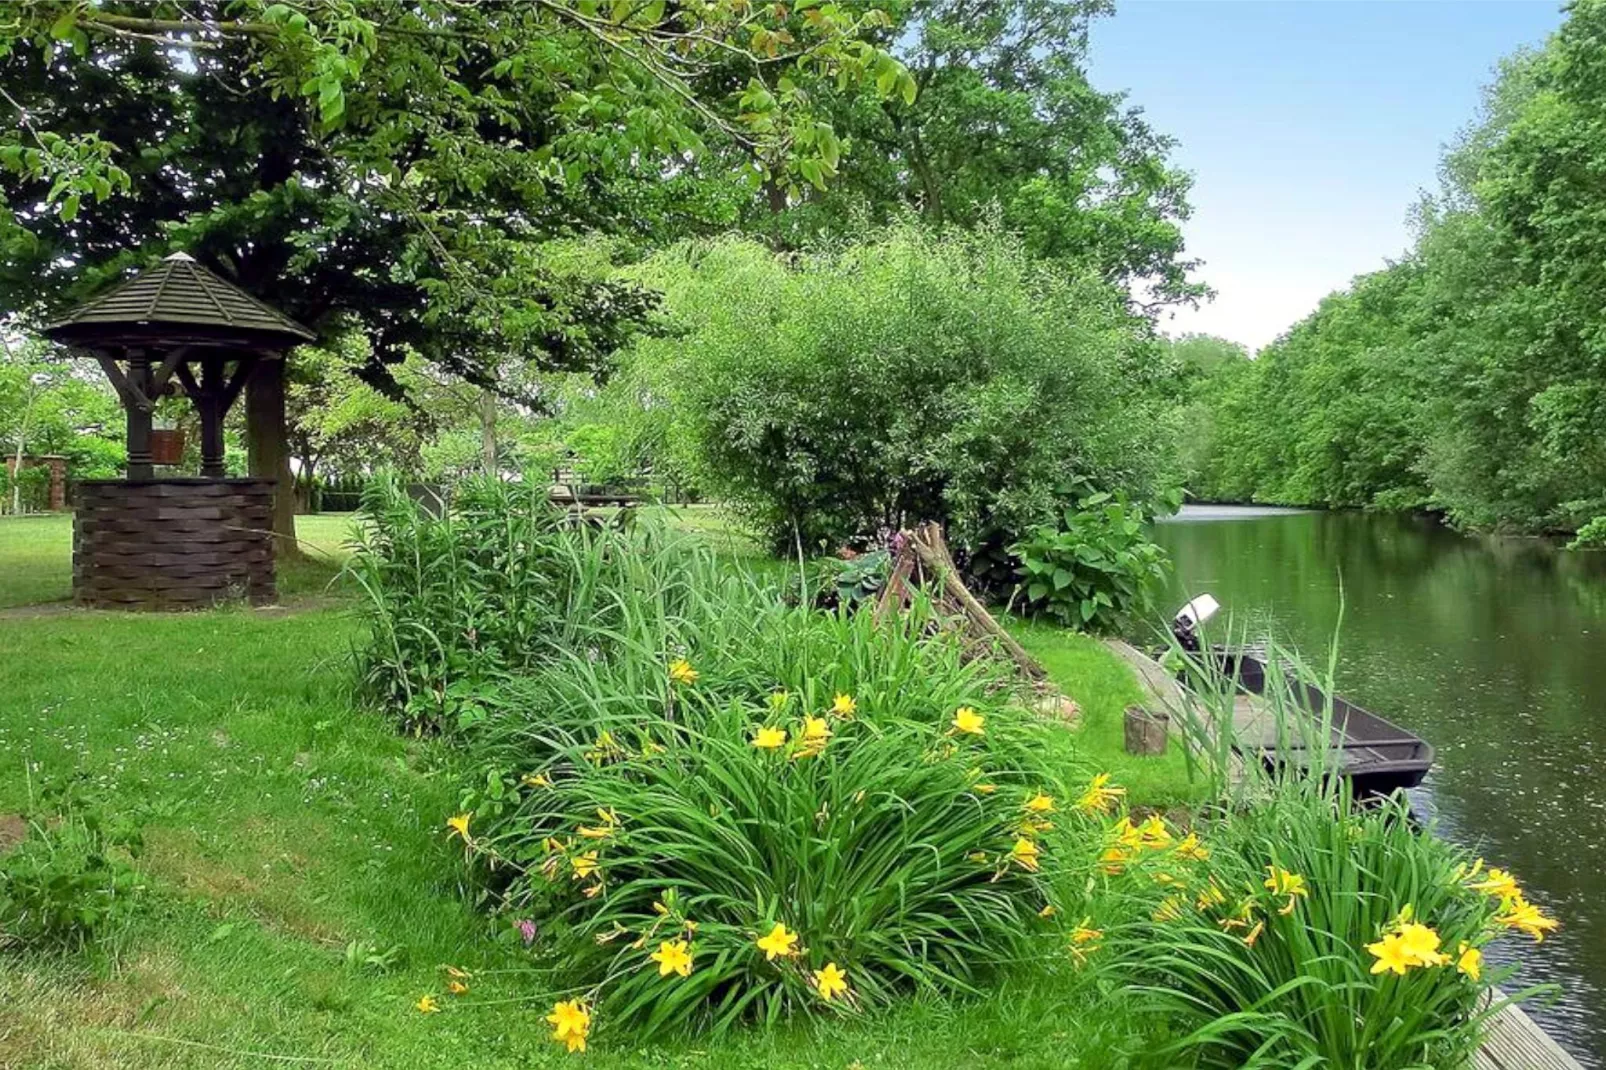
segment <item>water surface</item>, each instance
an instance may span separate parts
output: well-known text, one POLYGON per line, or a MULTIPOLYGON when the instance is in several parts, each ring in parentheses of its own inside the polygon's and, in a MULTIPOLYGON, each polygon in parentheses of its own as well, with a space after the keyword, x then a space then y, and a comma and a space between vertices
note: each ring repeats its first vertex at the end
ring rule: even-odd
POLYGON ((1529 1009, 1586 1067, 1606 1068, 1606 553, 1567 553, 1544 541, 1464 537, 1425 521, 1388 516, 1208 506, 1189 508, 1154 529, 1176 563, 1171 602, 1208 590, 1235 616, 1296 645, 1312 660, 1323 660, 1342 613, 1337 684, 1345 696, 1418 733, 1437 747, 1437 763, 1416 800, 1419 810, 1435 814, 1441 832, 1517 872, 1535 902, 1562 919, 1564 927, 1541 945, 1503 940, 1524 963, 1520 982, 1556 981, 1565 991, 1556 1006, 1529 1009))

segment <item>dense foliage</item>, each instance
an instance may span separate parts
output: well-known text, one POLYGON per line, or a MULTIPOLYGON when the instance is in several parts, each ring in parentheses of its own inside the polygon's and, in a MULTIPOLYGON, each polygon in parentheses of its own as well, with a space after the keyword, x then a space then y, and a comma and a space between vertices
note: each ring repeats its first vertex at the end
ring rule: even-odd
POLYGON ((1238 692, 1232 682, 1175 646, 1171 653, 1192 685, 1177 715, 1225 800, 1221 811, 1198 816, 1187 849, 1161 853, 1129 822, 1112 827, 1101 862, 1109 896, 1094 903, 1112 912, 1107 945, 1112 973, 1185 1027, 1171 1052, 1195 1056, 1201 1068, 1325 1066, 1393 1070, 1464 1065, 1478 1045, 1495 986, 1515 971, 1486 963, 1483 951, 1503 935, 1523 933, 1539 941, 1558 924, 1525 898, 1515 877, 1422 828, 1403 795, 1359 801, 1332 765, 1329 710, 1313 706, 1299 681, 1324 678, 1273 640, 1266 651, 1266 712, 1290 747, 1280 763, 1237 762, 1231 725, 1238 692))
POLYGON ((1015 595, 1026 610, 1047 616, 1068 627, 1101 630, 1127 623, 1152 608, 1154 593, 1167 574, 1168 561, 1163 550, 1148 538, 1146 513, 1120 496, 1098 491, 1065 508, 1058 523, 1034 526, 1023 540, 1009 550, 1020 561, 1015 595))
POLYGON ((1194 446, 1192 489, 1203 497, 1333 505, 1439 509, 1461 525, 1573 531, 1606 514, 1606 312, 1606 154, 1602 115, 1606 113, 1606 68, 1600 43, 1606 31, 1606 3, 1579 0, 1544 50, 1511 58, 1486 96, 1483 116, 1445 155, 1442 191, 1419 206, 1417 242, 1404 261, 1358 280, 1250 362, 1232 362, 1201 387, 1199 414, 1208 414, 1208 430, 1194 446))
MULTIPOLYGON (((358 556, 375 631, 368 669, 399 679, 398 643, 414 639, 431 660, 405 669, 433 674, 409 688, 473 701, 478 713, 450 724, 483 765, 453 826, 507 922, 526 921, 544 935, 537 951, 564 991, 612 1022, 679 1028, 880 1005, 909 990, 967 991, 1020 956, 1049 900, 1049 875, 1093 848, 1067 849, 1048 815, 1074 761, 1067 733, 1015 704, 1015 690, 1002 663, 968 657, 958 638, 935 629, 929 606, 880 625, 869 611, 823 613, 721 563, 699 545, 652 531, 589 530, 505 495, 500 506, 521 516, 502 525, 479 522, 494 490, 480 486, 461 517, 433 518, 383 482, 370 495, 372 532, 358 556), (494 605, 520 639, 515 650, 463 608, 494 605), (430 649, 452 634, 461 660, 497 670, 472 676, 430 649), (507 562, 520 555, 537 561, 545 582, 507 573, 507 562), (418 551, 453 543, 455 554, 418 551)), ((391 685, 382 697, 408 717, 407 689, 391 685)))
POLYGON ((643 340, 634 347, 624 388, 634 392, 670 452, 704 492, 729 503, 757 525, 776 548, 818 551, 927 519, 946 523, 954 546, 972 552, 1013 542, 1030 524, 1049 519, 1078 479, 1151 497, 1167 482, 1171 440, 1168 405, 1155 385, 1170 378, 1172 366, 1147 342, 1145 326, 1127 312, 1124 295, 1100 279, 1068 274, 1028 256, 1019 241, 998 230, 937 233, 901 226, 873 241, 784 257, 740 239, 681 247, 653 260, 645 269, 682 329, 671 337, 643 340))
POLYGON ((1113 9, 1108 0, 1010 0, 977 5, 963 0, 900 0, 886 5, 893 24, 883 32, 887 47, 904 62, 918 91, 914 97, 842 95, 815 78, 804 83, 828 103, 834 128, 852 142, 831 185, 782 211, 749 210, 745 225, 795 244, 809 235, 858 236, 865 222, 882 225, 914 212, 930 224, 972 228, 994 221, 1019 236, 1030 254, 1107 280, 1149 308, 1197 299, 1206 289, 1188 276, 1195 264, 1184 256, 1181 224, 1188 216, 1189 176, 1166 158, 1174 144, 1117 95, 1096 89, 1087 77, 1089 23, 1113 9))

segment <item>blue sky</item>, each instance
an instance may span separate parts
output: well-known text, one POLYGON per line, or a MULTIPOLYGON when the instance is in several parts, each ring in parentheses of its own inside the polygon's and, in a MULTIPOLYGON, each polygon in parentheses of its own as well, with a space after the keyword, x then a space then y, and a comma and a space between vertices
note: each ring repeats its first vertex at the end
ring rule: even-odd
POLYGON ((1206 261, 1200 276, 1219 291, 1214 302, 1161 323, 1167 334, 1206 330, 1258 348, 1313 310, 1321 297, 1398 255, 1410 244, 1406 213, 1422 189, 1435 187, 1439 149, 1476 115, 1481 93, 1499 59, 1524 45, 1539 45, 1563 20, 1557 2, 1541 0, 1117 0, 1117 12, 1094 25, 1090 77, 1100 89, 1126 91, 1155 128, 1179 140, 1173 160, 1194 174, 1193 217, 1185 227, 1190 254, 1206 261))

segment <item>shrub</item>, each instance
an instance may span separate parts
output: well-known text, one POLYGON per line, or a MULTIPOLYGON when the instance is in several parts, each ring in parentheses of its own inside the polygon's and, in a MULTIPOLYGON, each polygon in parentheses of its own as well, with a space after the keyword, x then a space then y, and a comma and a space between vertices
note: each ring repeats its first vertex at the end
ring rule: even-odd
POLYGON ((131 915, 143 884, 131 861, 142 851, 143 842, 137 825, 125 818, 109 816, 101 806, 71 790, 47 793, 56 797, 56 808, 30 816, 25 837, 9 850, 0 851, 0 947, 79 949, 113 932, 131 915))
POLYGON ((1165 869, 1121 874, 1129 884, 1144 882, 1135 919, 1110 929, 1115 969, 1190 1030, 1171 1050, 1199 1053, 1202 1067, 1349 1065, 1375 1070, 1466 1065, 1479 1040, 1478 1026, 1491 985, 1510 970, 1491 971, 1482 963, 1483 948, 1503 932, 1536 919, 1504 873, 1480 868, 1464 851, 1416 827, 1402 798, 1367 807, 1312 783, 1287 782, 1261 807, 1202 829, 1208 859, 1187 872, 1171 871, 1164 885, 1152 880, 1165 869))
POLYGON ((914 227, 897 227, 867 244, 784 256, 740 238, 680 247, 655 259, 645 271, 683 328, 675 338, 639 340, 619 388, 673 413, 674 427, 662 436, 709 494, 733 505, 768 535, 775 549, 831 550, 854 538, 928 519, 946 523, 956 551, 974 550, 990 527, 1002 530, 1005 545, 1059 506, 1058 488, 1079 477, 1146 496, 1167 479, 1172 419, 1153 384, 1168 372, 1128 310, 1125 295, 1100 279, 1069 276, 1026 256, 1016 240, 996 231, 935 235, 914 227))
POLYGON ((1109 630, 1151 608, 1154 587, 1165 579, 1169 563, 1163 550, 1146 537, 1144 513, 1121 496, 1099 493, 1082 498, 1079 508, 1064 510, 1061 525, 1039 525, 1010 550, 1019 560, 1016 594, 1029 612, 1047 616, 1066 626, 1109 630))
POLYGON ((965 991, 1020 954, 1048 895, 1047 873, 1074 852, 1026 800, 1061 796, 1060 777, 1076 763, 1066 734, 1016 706, 1013 680, 999 661, 969 656, 922 599, 905 615, 878 624, 870 611, 825 613, 777 599, 778 588, 716 559, 700 546, 645 525, 636 531, 561 531, 552 543, 558 603, 540 655, 501 682, 463 738, 482 761, 456 821, 490 897, 508 917, 538 924, 547 961, 567 992, 610 1022, 722 1028, 738 1020, 877 1005, 910 990, 965 991), (689 975, 663 974, 650 956, 682 938, 694 961, 689 975), (770 960, 756 942, 780 924, 801 936, 801 951, 770 960), (822 994, 817 974, 833 962, 850 989, 822 994), (787 733, 776 747, 755 747, 761 727, 787 733))
POLYGON ((1568 549, 1606 549, 1606 515, 1596 517, 1579 528, 1573 540, 1569 542, 1568 549))

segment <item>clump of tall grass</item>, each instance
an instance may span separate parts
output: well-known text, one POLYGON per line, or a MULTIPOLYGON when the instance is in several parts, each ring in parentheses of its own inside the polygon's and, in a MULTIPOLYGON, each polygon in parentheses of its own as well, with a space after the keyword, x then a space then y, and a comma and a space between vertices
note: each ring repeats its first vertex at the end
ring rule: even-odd
POLYGON ((1495 984, 1511 972, 1486 968, 1483 949, 1505 933, 1524 932, 1538 940, 1556 924, 1526 900, 1514 878, 1418 826, 1403 796, 1357 801, 1328 744, 1333 711, 1309 706, 1297 680, 1321 678, 1275 642, 1266 649, 1268 706, 1279 727, 1276 758, 1235 760, 1231 710, 1235 686, 1198 657, 1174 650, 1193 682, 1184 712, 1196 750, 1219 777, 1229 806, 1198 821, 1191 866, 1142 865, 1114 834, 1101 903, 1109 924, 1106 968, 1184 1027, 1185 1035, 1168 1050, 1209 1067, 1343 1067, 1378 1070, 1464 1065, 1478 1045, 1495 984))
POLYGON ((376 492, 357 570, 375 633, 363 667, 375 695, 401 710, 407 724, 441 723, 442 709, 480 765, 450 826, 465 845, 488 902, 541 935, 536 950, 565 994, 551 1017, 564 1044, 587 1036, 592 1022, 722 1029, 738 1021, 878 1006, 908 991, 973 991, 1000 966, 1018 960, 1032 933, 1051 927, 1053 875, 1090 855, 1075 826, 1055 827, 1066 776, 1081 778, 1069 739, 1019 705, 1015 681, 1002 661, 971 657, 925 598, 903 615, 878 622, 869 610, 825 612, 652 523, 621 530, 567 524, 508 489, 483 485, 458 498, 457 508, 487 515, 430 517, 391 488, 376 492), (493 522, 499 509, 530 512, 493 522))
POLYGON ((366 646, 359 653, 359 688, 368 700, 395 713, 407 728, 417 731, 438 728, 451 714, 474 707, 477 695, 540 656, 544 638, 556 624, 568 576, 559 558, 562 514, 547 501, 544 490, 490 479, 466 481, 458 490, 450 510, 434 512, 409 496, 398 477, 381 474, 366 487, 348 570, 363 592, 360 613, 370 632, 366 646))

